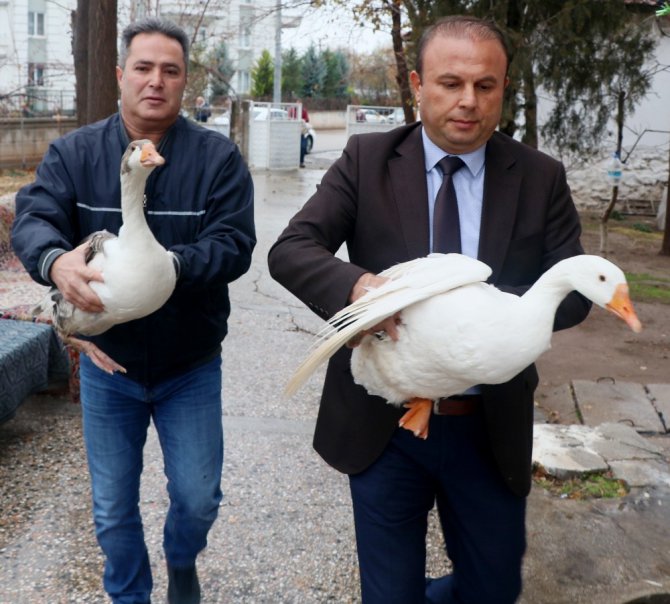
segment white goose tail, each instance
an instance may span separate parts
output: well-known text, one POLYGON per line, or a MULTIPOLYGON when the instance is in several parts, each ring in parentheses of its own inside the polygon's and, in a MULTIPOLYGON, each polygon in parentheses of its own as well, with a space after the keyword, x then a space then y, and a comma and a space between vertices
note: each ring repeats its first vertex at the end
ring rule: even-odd
POLYGON ((362 331, 369 329, 408 306, 436 295, 467 284, 486 280, 491 273, 491 269, 485 264, 469 257, 458 254, 432 254, 426 257, 395 265, 379 275, 391 279, 381 286, 370 290, 363 296, 334 315, 317 335, 317 339, 308 356, 296 370, 285 387, 284 396, 292 396, 314 372, 317 368, 357 334, 362 331))

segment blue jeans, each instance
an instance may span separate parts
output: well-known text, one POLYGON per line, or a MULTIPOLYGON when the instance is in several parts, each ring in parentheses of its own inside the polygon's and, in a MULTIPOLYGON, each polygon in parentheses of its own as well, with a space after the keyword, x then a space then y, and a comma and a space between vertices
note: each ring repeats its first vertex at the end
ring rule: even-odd
POLYGON ((206 545, 208 532, 216 518, 222 495, 220 487, 223 458, 222 404, 221 399, 221 362, 219 358, 148 388, 119 374, 109 375, 97 368, 86 356, 82 355, 80 369, 83 425, 93 496, 93 512, 97 539, 105 555, 104 587, 115 604, 149 603, 152 586, 152 577, 139 508, 140 477, 143 467, 143 451, 150 419, 154 421, 162 449, 170 503, 164 527, 163 545, 167 563, 176 567, 186 567, 194 564, 197 555, 206 545))
POLYGON ((362 600, 364 604, 512 604, 521 592, 521 567, 525 544, 525 499, 516 496, 507 488, 499 474, 489 448, 483 416, 480 412, 470 416, 432 416, 428 440, 417 439, 409 430, 398 429, 380 458, 365 471, 350 478, 361 580, 362 600), (427 582, 425 576, 427 516, 436 501, 448 555, 453 565, 453 575, 427 582))
POLYGON ((304 162, 305 157, 307 149, 307 137, 303 135, 301 135, 300 152, 300 164, 303 164, 304 162))

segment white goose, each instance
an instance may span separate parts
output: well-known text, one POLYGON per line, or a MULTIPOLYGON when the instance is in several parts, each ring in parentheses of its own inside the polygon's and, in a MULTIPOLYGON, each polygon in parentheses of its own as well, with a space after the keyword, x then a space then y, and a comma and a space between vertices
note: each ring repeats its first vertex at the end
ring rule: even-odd
POLYGON ((176 281, 176 273, 172 254, 157 241, 149 228, 144 213, 144 188, 150 173, 165 162, 150 140, 138 140, 130 143, 122 157, 120 173, 122 226, 117 237, 106 231, 95 232, 88 238, 87 264, 101 272, 104 282, 90 281, 89 286, 99 295, 105 309, 97 314, 83 311, 66 301, 57 288, 52 288, 42 302, 33 310, 35 315, 50 309, 54 325, 63 340, 88 355, 97 366, 108 372, 125 370, 91 342, 74 337, 74 333, 89 336, 101 334, 114 325, 143 317, 159 309, 172 294, 176 281))
POLYGON ((484 263, 459 254, 432 254, 426 257, 397 265, 381 273, 388 281, 379 288, 373 289, 331 318, 309 356, 296 371, 286 388, 286 395, 294 393, 319 365, 358 334, 359 345, 353 350, 351 364, 353 379, 371 394, 383 397, 391 404, 409 408, 399 424, 426 439, 433 400, 462 393, 476 384, 496 384, 506 382, 536 360, 550 345, 555 314, 560 303, 573 289, 623 319, 635 333, 642 329, 632 306, 624 273, 614 264, 598 256, 582 255, 563 260, 552 267, 521 297, 506 293, 485 282, 492 270, 484 263), (397 342, 384 335, 359 335, 400 311, 397 342))

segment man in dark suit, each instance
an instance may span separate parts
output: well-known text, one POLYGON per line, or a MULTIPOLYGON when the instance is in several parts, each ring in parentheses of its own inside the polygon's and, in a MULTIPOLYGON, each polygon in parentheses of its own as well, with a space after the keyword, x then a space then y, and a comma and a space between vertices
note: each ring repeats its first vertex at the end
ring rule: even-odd
MULTIPOLYGON (((451 177, 458 200, 461 252, 478 258, 492 267, 491 284, 520 296, 551 266, 561 259, 582 253, 579 222, 562 164, 495 131, 501 115, 504 88, 507 84, 508 55, 502 33, 491 23, 468 17, 448 17, 427 30, 417 48, 417 64, 411 78, 422 121, 387 133, 351 136, 341 158, 329 169, 316 193, 294 217, 268 254, 271 274, 325 320, 383 280, 376 274, 392 265, 428 254, 433 248, 434 205, 443 176, 437 162, 446 154, 460 157, 465 165, 451 177), (349 263, 334 256, 343 242, 347 244, 349 263)), ((525 545, 525 498, 530 489, 533 410, 533 393, 539 379, 533 365, 502 386, 481 385, 459 397, 443 400, 430 420, 430 435, 424 441, 397 426, 402 412, 354 384, 349 367, 350 350, 342 349, 332 357, 327 370, 313 446, 329 464, 350 476, 363 600, 367 604, 446 602, 489 604, 514 602, 521 591, 521 566, 525 545), (425 580, 425 539, 428 513, 436 501, 453 574, 436 580, 425 580)), ((574 292, 560 305, 555 328, 571 327, 585 318, 590 305, 574 292)), ((396 339, 395 317, 375 327, 396 339)))

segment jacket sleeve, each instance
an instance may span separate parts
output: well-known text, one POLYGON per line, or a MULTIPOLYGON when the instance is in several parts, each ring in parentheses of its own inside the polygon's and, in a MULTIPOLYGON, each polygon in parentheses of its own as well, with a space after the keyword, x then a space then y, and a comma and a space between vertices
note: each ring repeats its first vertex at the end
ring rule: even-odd
POLYGON ((175 245, 170 248, 179 258, 179 279, 177 287, 181 289, 204 290, 214 284, 229 283, 243 275, 250 267, 252 254, 256 241, 253 209, 254 199, 253 183, 247 167, 237 149, 231 146, 231 150, 224 154, 224 160, 214 176, 208 191, 208 204, 201 227, 193 243, 175 245))
POLYGON ((51 144, 36 172, 36 177, 34 182, 23 187, 16 195, 16 215, 12 228, 11 241, 14 251, 34 280, 44 285, 52 285, 48 275, 52 262, 61 254, 74 248, 80 238, 74 227, 77 221, 72 218, 75 212, 75 188, 58 146, 51 144))
MULTIPOLYGON (((552 194, 552 198, 547 218, 546 238, 543 271, 547 270, 561 260, 585 253, 580 241, 581 233, 581 222, 570 192, 564 167, 560 164, 552 194)), ((590 310, 593 303, 577 292, 572 292, 560 304, 555 317, 554 326, 555 331, 566 329, 584 321, 590 310)))
POLYGON ((356 186, 358 167, 356 137, 350 139, 341 157, 325 175, 316 192, 291 220, 269 252, 268 263, 271 276, 322 318, 326 320, 346 305, 353 285, 366 270, 337 256, 337 252, 345 242, 353 237, 357 213, 357 193, 356 186))

